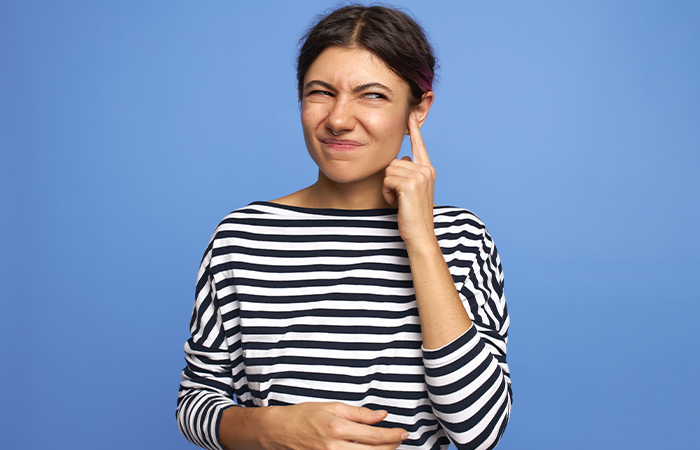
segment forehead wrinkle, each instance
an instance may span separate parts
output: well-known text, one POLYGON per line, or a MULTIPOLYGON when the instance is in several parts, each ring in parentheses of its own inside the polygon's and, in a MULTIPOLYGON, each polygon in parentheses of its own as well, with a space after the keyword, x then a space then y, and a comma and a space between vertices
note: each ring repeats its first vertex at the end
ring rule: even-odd
POLYGON ((341 90, 347 90, 354 93, 358 93, 371 88, 381 89, 392 95, 396 94, 393 89, 388 86, 395 83, 399 90, 404 86, 410 95, 410 88, 404 79, 395 73, 383 60, 367 49, 360 47, 336 47, 332 46, 324 50, 310 67, 307 75, 315 78, 304 85, 303 92, 315 84, 329 90, 337 92, 341 90), (317 64, 324 58, 324 63, 318 68, 317 64), (352 61, 353 57, 359 57, 360 61, 352 61), (327 82, 322 80, 331 78, 327 82), (321 70, 314 75, 317 69, 321 70), (376 80, 378 75, 381 80, 376 80))

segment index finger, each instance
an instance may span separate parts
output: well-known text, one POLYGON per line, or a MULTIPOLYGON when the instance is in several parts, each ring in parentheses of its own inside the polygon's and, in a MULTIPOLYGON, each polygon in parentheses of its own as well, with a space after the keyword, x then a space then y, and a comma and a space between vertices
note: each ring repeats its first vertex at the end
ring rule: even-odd
POLYGON ((413 162, 423 165, 431 166, 426 147, 423 140, 418 121, 413 113, 409 117, 408 126, 409 130, 413 162))

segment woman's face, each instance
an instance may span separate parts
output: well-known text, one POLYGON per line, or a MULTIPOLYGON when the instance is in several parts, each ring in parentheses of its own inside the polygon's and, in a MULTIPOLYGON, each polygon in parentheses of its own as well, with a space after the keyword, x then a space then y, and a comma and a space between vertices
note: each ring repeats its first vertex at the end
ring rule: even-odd
POLYGON ((309 68, 304 80, 301 108, 302 123, 307 149, 323 174, 329 179, 338 183, 350 183, 374 177, 383 180, 383 171, 398 154, 407 128, 409 109, 409 87, 407 83, 387 67, 383 61, 367 50, 330 47, 323 51, 309 68))

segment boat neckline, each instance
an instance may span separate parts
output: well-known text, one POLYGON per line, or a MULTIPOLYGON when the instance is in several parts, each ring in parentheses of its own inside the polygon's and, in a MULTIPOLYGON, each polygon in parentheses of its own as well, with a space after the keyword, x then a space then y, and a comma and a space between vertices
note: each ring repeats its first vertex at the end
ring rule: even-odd
MULTIPOLYGON (((322 214, 360 215, 366 215, 370 214, 379 215, 388 215, 397 214, 399 208, 380 208, 358 209, 328 208, 319 208, 296 206, 277 203, 269 201, 254 201, 247 206, 256 206, 254 205, 273 207, 291 211, 300 212, 322 214)), ((433 210, 444 208, 444 206, 434 206, 433 210)))

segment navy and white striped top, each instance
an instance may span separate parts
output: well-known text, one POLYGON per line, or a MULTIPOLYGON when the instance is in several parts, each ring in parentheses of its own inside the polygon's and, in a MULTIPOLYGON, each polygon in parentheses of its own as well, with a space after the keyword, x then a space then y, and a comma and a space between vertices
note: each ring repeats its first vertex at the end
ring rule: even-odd
POLYGON ((456 287, 474 325, 458 339, 437 350, 423 350, 419 320, 406 248, 398 232, 396 210, 344 210, 299 208, 258 201, 227 216, 217 228, 205 252, 198 275, 195 304, 190 325, 192 336, 185 345, 186 362, 179 394, 177 414, 180 430, 191 442, 205 448, 222 450, 217 430, 222 411, 237 404, 243 407, 295 404, 308 401, 340 401, 352 405, 389 411, 381 426, 402 428, 410 432, 401 449, 447 449, 451 441, 459 449, 490 449, 496 445, 508 421, 512 396, 506 350, 509 321, 503 291, 503 275, 497 250, 482 222, 468 210, 451 207, 434 207, 435 232, 456 287))

